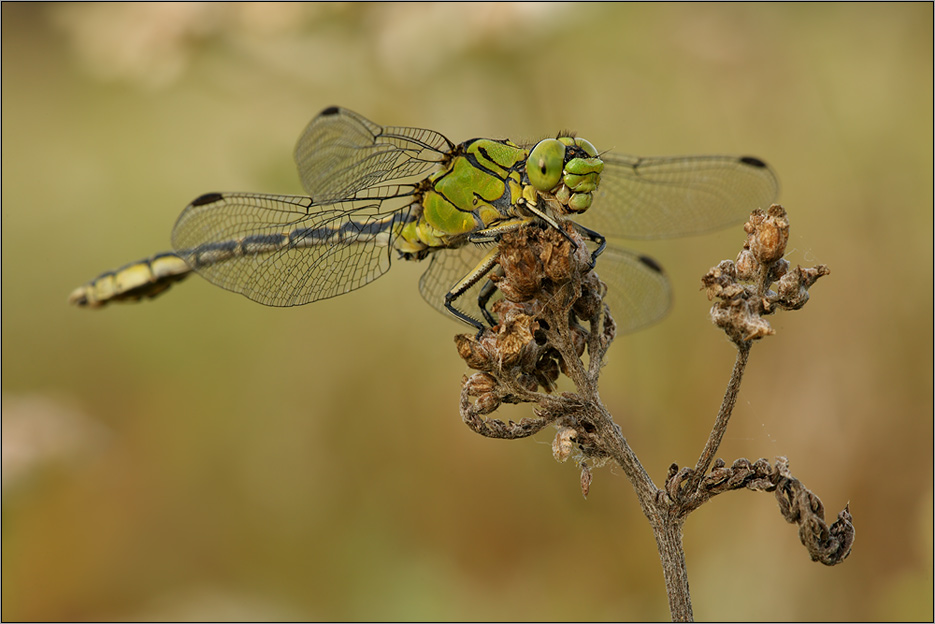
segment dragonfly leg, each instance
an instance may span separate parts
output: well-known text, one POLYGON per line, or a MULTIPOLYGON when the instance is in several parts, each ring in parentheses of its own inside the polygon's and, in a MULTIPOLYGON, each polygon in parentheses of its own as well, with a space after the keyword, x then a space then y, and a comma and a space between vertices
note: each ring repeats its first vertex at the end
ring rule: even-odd
POLYGON ((468 240, 472 243, 488 243, 497 242, 502 235, 519 229, 536 221, 535 217, 518 217, 497 222, 490 226, 476 231, 469 235, 468 240))
MULTIPOLYGON (((445 308, 458 318, 477 328, 480 334, 485 328, 483 324, 454 307, 452 303, 461 296, 491 271, 496 264, 499 256, 499 249, 494 248, 464 277, 445 295, 445 308)), ((481 311, 491 327, 495 324, 494 320, 483 306, 481 311)))
MULTIPOLYGON (((478 296, 477 303, 479 308, 485 319, 491 327, 497 323, 486 307, 490 299, 497 290, 496 282, 488 280, 483 286, 478 296)), ((497 273, 502 275, 502 269, 495 269, 497 273)))
POLYGON ((581 225, 576 222, 572 222, 577 232, 589 240, 597 244, 598 246, 592 254, 591 259, 591 264, 590 268, 593 269, 596 264, 597 259, 607 246, 606 238, 604 236, 597 232, 581 225))

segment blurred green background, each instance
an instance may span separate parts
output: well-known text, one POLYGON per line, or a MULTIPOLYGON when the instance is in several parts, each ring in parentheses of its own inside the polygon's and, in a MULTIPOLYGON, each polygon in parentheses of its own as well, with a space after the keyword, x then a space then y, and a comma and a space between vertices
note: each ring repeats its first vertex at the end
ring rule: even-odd
MULTIPOLYGON (((770 495, 737 492, 718 497, 687 520, 685 544, 696 618, 736 620, 922 620, 932 618, 933 7, 925 4, 603 5, 38 5, 2 4, 2 96, 3 620, 392 619, 493 620, 666 619, 669 614, 652 534, 621 471, 600 468, 585 502, 574 466, 552 460, 549 433, 517 443, 481 439, 457 415, 461 375, 467 372, 451 340, 463 327, 430 309, 417 294, 421 265, 405 263, 362 291, 300 309, 267 309, 193 278, 157 301, 87 312, 66 305, 69 291, 102 271, 167 248, 174 219, 191 199, 206 191, 240 190, 300 193, 291 150, 304 125, 326 105, 340 104, 382 124, 430 127, 457 141, 477 136, 534 140, 571 128, 600 148, 638 154, 755 153, 776 167, 793 228, 787 258, 794 264, 831 266, 803 310, 770 319, 778 333, 755 347, 722 458, 789 456, 793 472, 824 501, 829 522, 849 500, 858 532, 852 556, 834 569, 812 563, 770 495)), ((602 377, 602 395, 656 483, 671 463, 693 464, 706 438, 733 362, 733 349, 709 323, 699 276, 741 248, 740 227, 713 236, 631 245, 663 262, 673 281, 676 306, 665 322, 616 342, 602 377)), ((513 407, 502 418, 529 416, 529 407, 513 407)))

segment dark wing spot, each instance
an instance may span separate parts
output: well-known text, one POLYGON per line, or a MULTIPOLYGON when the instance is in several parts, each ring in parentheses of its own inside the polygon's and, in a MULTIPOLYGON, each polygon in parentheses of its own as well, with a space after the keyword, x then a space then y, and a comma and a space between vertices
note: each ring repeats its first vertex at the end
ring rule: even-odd
POLYGON ((338 114, 340 112, 340 108, 336 106, 331 106, 324 109, 320 114, 320 116, 330 116, 338 114))
POLYGON ((201 206, 217 202, 223 199, 222 194, 218 193, 206 193, 197 198, 191 202, 191 206, 201 206))
POLYGON ((758 158, 750 156, 745 156, 740 158, 740 162, 759 168, 765 168, 767 167, 766 163, 758 158))
POLYGON ((659 264, 652 258, 648 256, 641 255, 639 258, 640 262, 647 266, 650 269, 660 274, 664 274, 664 271, 660 264, 659 264))

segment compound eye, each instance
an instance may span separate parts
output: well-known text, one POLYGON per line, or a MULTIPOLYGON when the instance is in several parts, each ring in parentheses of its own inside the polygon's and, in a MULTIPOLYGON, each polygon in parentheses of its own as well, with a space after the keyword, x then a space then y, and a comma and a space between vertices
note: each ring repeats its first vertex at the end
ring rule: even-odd
POLYGON ((532 150, 527 160, 527 174, 532 185, 540 191, 548 191, 554 188, 561 180, 564 166, 565 150, 565 145, 556 139, 545 139, 537 144, 532 150))

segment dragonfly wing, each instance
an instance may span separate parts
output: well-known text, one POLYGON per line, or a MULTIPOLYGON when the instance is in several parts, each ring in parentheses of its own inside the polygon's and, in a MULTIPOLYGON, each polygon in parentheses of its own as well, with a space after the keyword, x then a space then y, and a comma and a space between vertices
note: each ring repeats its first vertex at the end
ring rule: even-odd
POLYGON ((411 187, 386 186, 367 189, 347 199, 328 203, 314 202, 311 197, 240 193, 211 193, 198 198, 182 212, 173 230, 172 241, 176 252, 193 269, 214 284, 269 306, 293 306, 340 295, 365 285, 387 271, 390 265, 395 225, 410 218, 411 187))
POLYGON ((343 199, 365 188, 389 182, 406 182, 429 171, 440 163, 454 146, 446 137, 434 131, 416 128, 380 126, 349 110, 331 106, 313 119, 298 140, 294 156, 303 185, 307 192, 318 201, 333 201, 343 199))
POLYGON ((670 309, 672 300, 669 282, 661 267, 651 258, 614 247, 609 245, 598 259, 594 270, 607 286, 605 298, 617 325, 618 334, 630 333, 648 326, 662 319, 670 309))
POLYGON ((778 182, 774 173, 764 162, 752 157, 712 156, 659 157, 643 158, 611 153, 602 155, 604 166, 592 209, 574 218, 608 237, 640 238, 644 239, 682 236, 701 233, 740 223, 756 208, 767 208, 778 196, 778 182))

